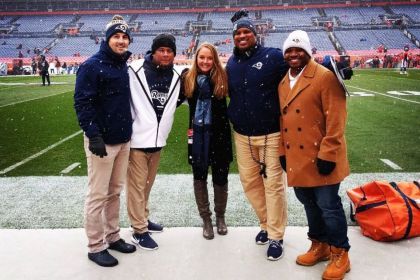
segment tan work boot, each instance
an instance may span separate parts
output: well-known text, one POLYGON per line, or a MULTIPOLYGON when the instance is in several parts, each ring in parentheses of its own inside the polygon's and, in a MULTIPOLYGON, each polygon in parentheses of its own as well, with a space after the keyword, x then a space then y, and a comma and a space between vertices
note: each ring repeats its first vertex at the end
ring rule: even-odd
POLYGON ((330 247, 327 243, 323 242, 320 242, 314 239, 309 239, 313 242, 309 250, 304 254, 298 256, 296 260, 296 263, 300 265, 307 266, 312 266, 322 261, 326 261, 330 259, 330 247))
POLYGON ((340 280, 344 279, 344 275, 348 272, 350 271, 350 261, 348 255, 348 251, 347 251, 343 248, 339 248, 332 246, 331 247, 331 257, 330 261, 325 270, 322 276, 322 280, 340 280))

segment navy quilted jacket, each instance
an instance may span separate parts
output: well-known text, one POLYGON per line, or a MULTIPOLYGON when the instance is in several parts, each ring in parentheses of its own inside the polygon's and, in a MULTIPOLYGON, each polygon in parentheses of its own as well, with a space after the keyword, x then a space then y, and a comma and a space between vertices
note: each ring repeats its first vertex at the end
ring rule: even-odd
POLYGON ((132 120, 130 108, 130 92, 127 60, 132 53, 128 52, 123 56, 119 56, 113 52, 105 41, 103 41, 100 48, 99 52, 94 55, 84 62, 80 67, 77 74, 74 98, 75 102, 74 105, 79 123, 88 138, 100 135, 102 136, 106 144, 113 144, 126 143, 131 139, 132 129, 132 120))
POLYGON ((228 74, 229 84, 229 92, 230 102, 228 108, 228 115, 235 131, 243 135, 252 136, 258 136, 278 132, 280 128, 279 121, 279 111, 278 84, 287 72, 288 67, 283 57, 281 50, 274 48, 268 48, 257 45, 252 50, 245 53, 239 53, 235 51, 228 61, 226 68, 228 74))

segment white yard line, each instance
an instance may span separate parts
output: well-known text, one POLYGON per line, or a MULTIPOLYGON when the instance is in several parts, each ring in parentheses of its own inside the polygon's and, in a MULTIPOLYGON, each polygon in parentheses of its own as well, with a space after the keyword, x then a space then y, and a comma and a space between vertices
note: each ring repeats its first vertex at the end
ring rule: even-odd
POLYGON ((67 174, 80 165, 80 163, 78 162, 76 162, 70 165, 66 168, 61 171, 60 174, 67 174))
POLYGON ((392 169, 397 170, 402 170, 402 168, 390 160, 388 159, 379 159, 387 165, 391 167, 392 169))
POLYGON ((420 104, 420 102, 411 100, 409 100, 401 98, 386 94, 377 92, 375 91, 370 90, 357 87, 349 85, 345 85, 348 87, 354 88, 356 89, 365 91, 374 93, 380 95, 381 95, 392 98, 408 102, 418 104, 420 104))
POLYGON ((82 130, 81 130, 51 145, 37 153, 32 155, 29 157, 19 162, 0 171, 0 174, 5 174, 10 171, 34 159, 44 154, 50 150, 54 148, 72 138, 82 133, 82 130))
POLYGON ((45 96, 43 96, 39 97, 26 100, 19 101, 7 104, 1 105, 0 104, 0 108, 1 108, 14 105, 22 103, 36 100, 45 98, 58 95, 66 93, 67 91, 66 92, 62 92, 58 93, 45 96))

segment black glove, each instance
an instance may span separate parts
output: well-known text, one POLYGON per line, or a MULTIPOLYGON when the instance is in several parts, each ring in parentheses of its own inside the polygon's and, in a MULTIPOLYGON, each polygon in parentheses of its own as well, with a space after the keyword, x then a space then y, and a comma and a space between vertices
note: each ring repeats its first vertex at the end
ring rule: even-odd
POLYGON ((103 138, 100 136, 94 136, 96 137, 89 138, 89 145, 88 147, 91 152, 95 155, 99 156, 102 158, 107 155, 105 144, 103 138))
POLYGON ((317 158, 317 162, 316 162, 318 170, 318 172, 322 175, 329 175, 334 169, 336 165, 336 163, 335 162, 323 160, 319 158, 317 158))
POLYGON ((353 75, 353 71, 351 67, 350 66, 346 67, 344 63, 338 62, 337 64, 337 68, 343 80, 350 80, 353 75))
POLYGON ((279 158, 280 164, 283 170, 286 171, 286 157, 284 156, 280 156, 279 158))

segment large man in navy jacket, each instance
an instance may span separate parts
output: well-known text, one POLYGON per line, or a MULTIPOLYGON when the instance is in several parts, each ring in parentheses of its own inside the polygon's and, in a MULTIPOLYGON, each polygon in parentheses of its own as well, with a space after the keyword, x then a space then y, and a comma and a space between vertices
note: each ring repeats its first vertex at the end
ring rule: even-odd
POLYGON ((267 252, 267 260, 279 260, 283 254, 283 239, 287 218, 285 187, 283 173, 279 162, 278 149, 280 133, 279 116, 279 105, 277 89, 279 83, 289 68, 283 58, 282 52, 278 49, 262 47, 258 44, 254 23, 247 17, 247 13, 242 10, 234 15, 232 22, 234 23, 233 36, 235 46, 233 54, 228 61, 226 69, 228 74, 230 103, 228 109, 228 115, 233 125, 239 173, 244 192, 258 216, 261 230, 256 237, 256 243, 260 245, 270 243, 267 252))

